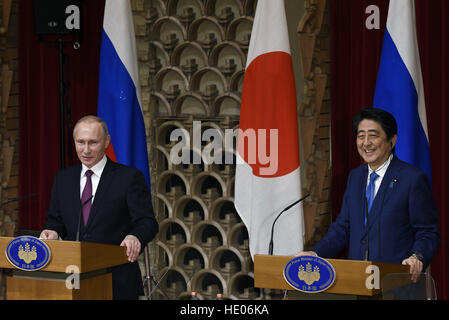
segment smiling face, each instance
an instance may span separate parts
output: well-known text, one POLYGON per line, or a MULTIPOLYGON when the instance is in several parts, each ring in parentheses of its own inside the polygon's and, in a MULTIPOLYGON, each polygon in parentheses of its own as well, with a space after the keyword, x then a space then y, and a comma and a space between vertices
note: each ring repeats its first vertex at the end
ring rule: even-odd
POLYGON ((359 123, 357 133, 356 141, 358 152, 367 164, 368 163, 371 169, 375 170, 387 160, 391 153, 395 145, 397 139, 397 135, 394 135, 389 141, 386 134, 379 123, 375 121, 367 119, 364 119, 359 123))
POLYGON ((105 150, 109 144, 110 138, 109 134, 106 136, 104 131, 100 123, 96 121, 84 121, 77 124, 74 131, 74 139, 76 151, 79 159, 85 165, 89 168, 91 168, 101 160, 105 154, 105 150))

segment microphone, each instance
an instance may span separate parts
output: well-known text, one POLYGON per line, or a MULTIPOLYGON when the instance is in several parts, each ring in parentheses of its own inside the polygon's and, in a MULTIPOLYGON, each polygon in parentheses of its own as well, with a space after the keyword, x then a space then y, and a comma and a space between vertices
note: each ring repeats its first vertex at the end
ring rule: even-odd
POLYGON ((365 222, 366 230, 367 244, 365 252, 365 261, 368 261, 369 259, 369 240, 368 219, 368 205, 366 196, 364 196, 365 222))
POLYGON ((84 207, 88 202, 92 200, 93 196, 93 195, 88 198, 88 199, 81 203, 81 207, 79 212, 78 221, 77 233, 76 237, 76 241, 79 241, 80 228, 81 222, 82 212, 84 207))
POLYGON ((39 195, 39 193, 35 193, 24 196, 15 198, 12 198, 4 202, 0 205, 0 208, 10 203, 20 201, 31 198, 35 197, 39 195))
POLYGON ((274 228, 275 224, 279 218, 283 213, 291 208, 295 205, 307 198, 309 195, 310 197, 310 193, 308 193, 301 198, 288 206, 281 211, 278 215, 274 221, 272 225, 271 232, 271 236, 269 246, 269 250, 268 254, 271 255, 273 255, 273 244, 274 228))

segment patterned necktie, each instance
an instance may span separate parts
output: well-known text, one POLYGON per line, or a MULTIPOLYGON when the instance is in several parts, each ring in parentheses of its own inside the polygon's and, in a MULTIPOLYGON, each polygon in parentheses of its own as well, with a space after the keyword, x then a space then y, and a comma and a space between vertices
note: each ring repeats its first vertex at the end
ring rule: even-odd
POLYGON ((379 176, 374 170, 370 175, 370 179, 367 190, 366 191, 366 195, 368 207, 368 212, 370 212, 373 202, 374 198, 375 182, 375 181, 379 176))
POLYGON ((81 204, 84 206, 82 207, 83 215, 84 225, 86 225, 90 212, 92 204, 91 200, 86 203, 85 203, 88 199, 92 197, 92 182, 91 177, 93 173, 93 171, 89 170, 87 170, 85 174, 86 176, 86 183, 84 189, 82 193, 81 204))

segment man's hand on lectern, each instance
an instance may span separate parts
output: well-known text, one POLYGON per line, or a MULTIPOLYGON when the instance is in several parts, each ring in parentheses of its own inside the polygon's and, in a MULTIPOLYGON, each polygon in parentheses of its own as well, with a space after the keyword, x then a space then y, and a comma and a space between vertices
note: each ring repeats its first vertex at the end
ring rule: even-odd
POLYGON ((52 240, 57 240, 59 237, 58 233, 55 231, 46 229, 41 232, 40 237, 41 239, 52 240))
POLYGON ((418 259, 414 256, 413 255, 408 258, 403 260, 402 263, 402 265, 406 265, 410 266, 410 270, 411 278, 413 282, 417 282, 419 279, 419 277, 423 269, 423 263, 418 259))
POLYGON ((302 252, 298 252, 295 256, 295 257, 302 256, 319 256, 315 253, 317 252, 311 251, 300 251, 302 252))
POLYGON ((132 262, 136 261, 138 257, 140 252, 141 246, 140 242, 138 238, 132 235, 127 235, 120 245, 121 246, 126 246, 127 250, 126 255, 127 253, 128 259, 131 263, 132 262))

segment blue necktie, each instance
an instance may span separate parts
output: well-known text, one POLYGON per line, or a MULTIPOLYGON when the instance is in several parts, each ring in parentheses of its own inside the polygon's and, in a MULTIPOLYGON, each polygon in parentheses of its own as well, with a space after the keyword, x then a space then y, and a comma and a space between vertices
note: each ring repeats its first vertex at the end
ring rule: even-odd
POLYGON ((374 197, 375 183, 374 185, 375 180, 380 176, 374 171, 370 174, 370 179, 367 190, 366 191, 366 196, 368 208, 368 212, 370 211, 373 203, 374 197))

